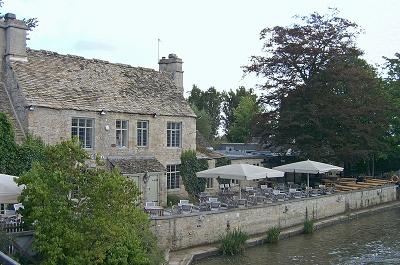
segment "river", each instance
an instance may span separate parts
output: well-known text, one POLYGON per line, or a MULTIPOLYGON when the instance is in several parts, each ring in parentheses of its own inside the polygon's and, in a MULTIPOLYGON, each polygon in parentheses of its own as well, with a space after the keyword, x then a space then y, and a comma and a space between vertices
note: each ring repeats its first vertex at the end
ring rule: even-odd
POLYGON ((383 212, 379 212, 372 215, 366 216, 319 230, 310 235, 302 235, 296 236, 287 240, 282 240, 275 244, 268 244, 246 249, 245 253, 237 257, 232 257, 226 258, 221 256, 204 259, 193 264, 198 265, 248 265, 271 264, 283 265, 294 264, 341 264, 345 265, 360 264, 400 264, 400 207, 383 212))

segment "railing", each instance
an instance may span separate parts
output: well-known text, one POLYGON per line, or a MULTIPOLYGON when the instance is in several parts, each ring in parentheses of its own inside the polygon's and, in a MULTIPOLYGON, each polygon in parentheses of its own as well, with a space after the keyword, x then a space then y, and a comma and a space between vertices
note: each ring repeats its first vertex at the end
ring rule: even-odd
POLYGON ((13 223, 5 224, 0 223, 0 230, 2 230, 6 233, 14 233, 24 231, 23 226, 22 228, 22 223, 13 223))
POLYGON ((0 230, 4 231, 6 233, 14 233, 24 231, 23 226, 22 227, 23 222, 19 219, 19 220, 12 222, 8 222, 4 220, 0 220, 0 230))
POLYGON ((0 264, 5 265, 20 265, 19 263, 14 260, 13 259, 2 252, 0 250, 0 264))

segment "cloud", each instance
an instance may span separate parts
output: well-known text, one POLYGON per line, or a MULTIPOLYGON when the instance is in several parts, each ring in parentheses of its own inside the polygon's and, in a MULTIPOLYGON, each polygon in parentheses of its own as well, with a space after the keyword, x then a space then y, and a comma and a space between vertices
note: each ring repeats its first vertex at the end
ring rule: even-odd
POLYGON ((115 49, 115 47, 109 44, 101 42, 95 41, 79 40, 81 41, 76 42, 74 46, 74 48, 78 51, 94 51, 92 50, 101 51, 114 51, 115 49))

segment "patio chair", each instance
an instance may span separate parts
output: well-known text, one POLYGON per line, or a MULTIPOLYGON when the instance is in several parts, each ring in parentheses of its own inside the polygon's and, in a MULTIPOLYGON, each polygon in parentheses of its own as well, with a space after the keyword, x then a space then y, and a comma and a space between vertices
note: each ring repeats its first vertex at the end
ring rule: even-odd
POLYGON ((189 201, 190 200, 180 200, 179 204, 182 205, 186 204, 190 204, 189 201))
POLYGON ((283 183, 278 183, 277 185, 277 189, 283 191, 286 189, 285 184, 283 183))
POLYGON ((278 202, 282 202, 285 201, 286 197, 286 194, 284 193, 279 193, 277 196, 277 200, 278 202))
POLYGON ((200 212, 207 211, 211 210, 210 209, 210 204, 206 203, 200 203, 198 207, 200 212))
POLYGON ((210 210, 212 211, 216 211, 220 209, 221 203, 217 201, 218 202, 211 202, 210 205, 210 210))
POLYGON ((193 207, 193 205, 189 204, 182 204, 181 206, 181 210, 183 214, 192 213, 193 207))
POLYGON ((245 191, 249 192, 250 191, 254 191, 254 187, 245 187, 245 191))
POLYGON ((208 200, 208 202, 212 203, 213 202, 218 202, 218 198, 213 197, 209 197, 208 200))
POLYGON ((238 199, 237 203, 238 205, 238 207, 246 207, 247 205, 247 200, 245 199, 238 199))
POLYGON ((225 185, 225 191, 231 190, 230 189, 230 185, 231 184, 227 183, 225 185))
POLYGON ((301 191, 297 191, 293 194, 293 198, 296 199, 301 199, 302 197, 302 192, 301 191))
POLYGON ((309 195, 312 197, 316 197, 320 195, 319 193, 319 189, 313 189, 311 190, 309 195))
POLYGON ((152 207, 156 206, 156 202, 146 202, 145 205, 145 207, 152 207))
POLYGON ((219 187, 221 192, 224 192, 225 190, 225 185, 224 184, 220 184, 219 187))
POLYGON ((276 196, 279 194, 280 194, 280 190, 274 190, 273 189, 272 194, 276 196))

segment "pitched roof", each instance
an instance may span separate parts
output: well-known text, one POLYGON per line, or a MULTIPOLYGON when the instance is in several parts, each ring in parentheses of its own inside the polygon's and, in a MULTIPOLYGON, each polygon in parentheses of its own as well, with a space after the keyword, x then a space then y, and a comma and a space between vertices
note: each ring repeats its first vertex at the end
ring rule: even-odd
POLYGON ((113 167, 118 167, 122 174, 133 174, 151 172, 165 172, 166 170, 164 166, 154 157, 132 157, 126 158, 120 157, 118 158, 108 158, 108 162, 109 161, 113 167))
POLYGON ((182 116, 195 116, 189 105, 172 80, 171 74, 150 69, 121 64, 117 64, 95 59, 86 59, 82 57, 70 55, 63 55, 48 51, 27 49, 28 62, 12 62, 11 64, 20 88, 29 105, 33 105, 58 109, 66 109, 96 111, 104 110, 108 111, 144 114, 152 114, 182 116))

